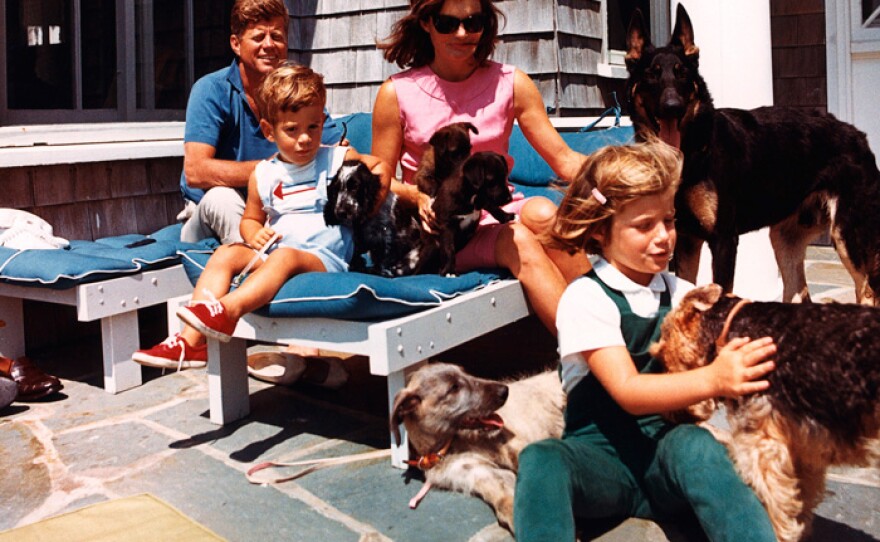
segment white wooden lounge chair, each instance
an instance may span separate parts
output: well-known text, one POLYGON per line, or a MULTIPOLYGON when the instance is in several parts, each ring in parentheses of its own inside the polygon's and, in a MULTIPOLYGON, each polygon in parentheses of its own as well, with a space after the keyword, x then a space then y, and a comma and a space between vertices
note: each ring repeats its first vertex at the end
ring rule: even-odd
MULTIPOLYGON (((245 341, 249 339, 269 343, 306 345, 329 350, 369 356, 371 374, 386 376, 388 383, 389 412, 397 392, 404 387, 406 374, 433 356, 525 317, 530 312, 519 280, 503 279, 443 301, 419 312, 377 320, 360 321, 348 319, 345 313, 325 318, 307 314, 300 317, 247 315, 239 322, 231 343, 208 340, 208 362, 210 417, 214 423, 225 424, 246 416, 249 411, 245 341)), ((510 179, 525 196, 544 195, 559 202, 561 193, 551 188, 553 172, 528 143, 516 125, 511 138, 510 151, 516 161, 510 179)), ((587 154, 605 145, 624 144, 632 140, 632 127, 620 125, 620 109, 611 108, 594 123, 576 132, 562 133, 563 137, 572 148, 587 154), (605 115, 616 114, 615 126, 609 130, 590 131, 605 115)), ((367 113, 357 113, 336 120, 347 125, 347 137, 353 146, 364 153, 371 148, 371 116, 367 113)), ((392 449, 393 465, 403 468, 408 453, 406 438, 392 449)), ((185 257, 184 265, 192 263, 185 257)))
MULTIPOLYGON (((0 354, 13 359, 25 355, 23 299, 75 306, 78 320, 84 322, 100 320, 101 328, 104 380, 104 390, 114 394, 138 386, 142 383, 141 366, 131 360, 131 353, 140 348, 137 310, 165 302, 170 299, 190 294, 192 287, 181 265, 180 265, 82 284, 59 290, 28 286, 0 283, 0 313, 3 325, 0 329, 0 354)), ((171 314, 169 320, 176 322, 176 316, 171 314)))
MULTIPOLYGON (((111 393, 117 393, 142 384, 140 365, 131 360, 131 354, 139 348, 137 310, 191 294, 192 286, 180 262, 179 250, 198 247, 207 249, 215 243, 188 244, 179 242, 180 225, 167 227, 149 236, 126 235, 91 241, 71 241, 68 249, 40 250, 15 250, 0 246, 0 354, 14 359, 25 354, 23 300, 32 300, 76 307, 77 319, 82 322, 101 320, 105 390, 111 393)), ((177 317, 169 317, 169 328, 177 327, 177 317)))
MULTIPOLYGON (((208 340, 208 373, 210 420, 218 424, 227 424, 249 414, 249 398, 246 353, 246 340, 283 344, 296 344, 341 352, 369 356, 370 373, 387 377, 389 413, 395 396, 404 386, 407 372, 416 368, 433 356, 527 316, 529 311, 519 280, 505 279, 459 296, 423 311, 381 321, 357 321, 328 318, 273 318, 250 313, 241 319, 230 342, 223 343, 213 339, 208 340)), ((399 446, 392 445, 393 465, 404 468, 403 461, 409 456, 405 437, 399 446)))

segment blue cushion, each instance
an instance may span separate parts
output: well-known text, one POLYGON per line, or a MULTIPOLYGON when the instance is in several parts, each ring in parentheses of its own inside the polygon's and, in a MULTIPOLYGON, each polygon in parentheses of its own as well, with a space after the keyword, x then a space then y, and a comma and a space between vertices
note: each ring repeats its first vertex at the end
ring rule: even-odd
POLYGON ((549 185, 538 185, 520 184, 516 182, 511 182, 515 192, 521 192, 526 198, 538 196, 542 196, 546 197, 552 201, 558 206, 563 198, 566 185, 557 186, 554 182, 549 185))
MULTIPOLYGON (((513 184, 543 187, 548 186, 556 177, 551 169, 526 140, 519 126, 514 125, 511 137, 509 150, 514 159, 514 167, 509 177, 513 184)), ((632 142, 634 133, 631 126, 616 126, 608 129, 600 129, 581 132, 561 132, 562 137, 572 149, 588 155, 603 146, 624 144, 632 142)), ((337 118, 337 123, 343 122, 347 127, 347 138, 358 153, 371 153, 372 131, 371 114, 360 112, 337 118)), ((522 190, 527 196, 536 195, 547 195, 558 202, 562 194, 552 194, 546 191, 534 191, 522 190)))
POLYGON ((31 286, 41 286, 56 289, 66 289, 81 283, 92 282, 127 274, 173 265, 179 261, 178 251, 197 248, 209 249, 216 246, 216 241, 206 240, 196 244, 179 242, 181 224, 168 227, 148 236, 133 234, 104 238, 94 241, 72 240, 68 248, 49 250, 18 250, 0 247, 0 282, 31 286))
MULTIPOLYGON (((359 273, 304 273, 289 279, 270 303, 256 312, 269 317, 322 317, 349 320, 381 320, 416 312, 439 304, 443 301, 480 288, 502 278, 501 272, 485 271, 474 271, 455 277, 443 277, 436 275, 422 275, 394 278, 388 278, 359 273)), ((207 251, 190 250, 183 253, 183 265, 194 285, 211 254, 207 251)))
MULTIPOLYGON (((513 169, 510 174, 510 180, 516 184, 534 186, 547 186, 557 177, 549 166, 532 147, 525 138, 519 126, 515 125, 511 135, 509 151, 515 161, 513 169)), ((605 146, 626 144, 633 141, 634 132, 632 126, 619 126, 611 128, 584 132, 561 132, 561 136, 572 149, 584 154, 589 154, 605 146)))
POLYGON ((361 154, 371 154, 372 131, 371 114, 360 112, 348 115, 335 119, 338 126, 344 123, 347 131, 346 136, 352 146, 361 154))

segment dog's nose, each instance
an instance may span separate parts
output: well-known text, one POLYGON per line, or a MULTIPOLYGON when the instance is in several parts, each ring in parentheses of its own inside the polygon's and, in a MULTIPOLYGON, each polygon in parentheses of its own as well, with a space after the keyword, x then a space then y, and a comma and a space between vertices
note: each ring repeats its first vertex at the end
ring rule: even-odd
POLYGON ((506 401, 508 397, 509 392, 509 388, 505 385, 501 385, 503 386, 499 386, 498 393, 499 398, 506 401))
POLYGON ((684 103, 682 97, 673 89, 665 89, 661 95, 659 116, 662 118, 680 118, 684 112, 684 103))

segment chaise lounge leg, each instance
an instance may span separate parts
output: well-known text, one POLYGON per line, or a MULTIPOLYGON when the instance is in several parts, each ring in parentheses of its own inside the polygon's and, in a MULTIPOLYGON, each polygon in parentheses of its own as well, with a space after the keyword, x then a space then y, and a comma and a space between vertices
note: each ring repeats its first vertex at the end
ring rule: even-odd
POLYGON ((208 378, 210 420, 215 424, 224 425, 242 418, 249 414, 249 387, 246 361, 247 357, 245 340, 233 338, 230 342, 224 343, 208 337, 208 364, 207 368, 208 378))
MULTIPOLYGON (((391 447, 391 453, 392 465, 397 468, 404 469, 409 467, 403 462, 409 459, 408 440, 405 428, 401 426, 400 429, 401 441, 399 445, 395 442, 393 432, 390 437, 391 447)), ((406 370, 400 370, 390 373, 387 377, 387 382, 389 406, 388 413, 392 412, 395 397, 399 391, 405 387, 406 370)))
POLYGON ((114 394, 142 385, 141 366, 131 359, 131 354, 139 348, 138 326, 137 311, 131 311, 120 314, 101 318, 101 333, 105 391, 114 394))
POLYGON ((25 355, 25 347, 23 317, 23 304, 20 298, 0 296, 0 354, 8 358, 15 359, 25 355))

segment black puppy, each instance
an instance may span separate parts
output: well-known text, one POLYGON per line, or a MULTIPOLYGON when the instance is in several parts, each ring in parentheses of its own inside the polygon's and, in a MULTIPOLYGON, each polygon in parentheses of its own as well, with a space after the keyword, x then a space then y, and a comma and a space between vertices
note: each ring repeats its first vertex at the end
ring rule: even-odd
POLYGON ((328 184, 327 192, 328 200, 324 209, 324 220, 327 225, 346 225, 352 229, 354 240, 354 255, 350 267, 352 271, 364 272, 389 277, 394 277, 415 274, 421 266, 419 259, 423 252, 420 222, 415 209, 400 204, 396 195, 389 193, 376 214, 369 216, 376 206, 380 190, 380 179, 359 160, 346 160, 342 165, 336 175, 328 184), (369 255, 371 265, 367 265, 364 255, 369 255))
POLYGON ((679 4, 672 38, 665 47, 653 47, 640 12, 635 12, 627 34, 627 100, 638 140, 655 135, 684 152, 682 183, 676 195, 678 242, 676 249, 677 274, 692 281, 696 278, 701 243, 707 241, 713 256, 713 280, 729 292, 732 287, 738 235, 770 225, 770 237, 784 283, 783 300, 809 299, 804 270, 805 250, 811 239, 828 230, 841 259, 854 278, 858 301, 878 304, 876 295, 880 295, 880 174, 864 133, 826 113, 808 112, 782 107, 763 107, 751 110, 715 109, 710 94, 698 70, 699 49, 695 46, 693 27, 685 9, 679 4))
POLYGON ((433 244, 439 248, 439 274, 444 275, 453 273, 455 268, 455 253, 463 248, 475 233, 482 210, 487 210, 498 222, 505 223, 515 218, 515 215, 504 211, 500 208, 513 200, 507 183, 508 171, 507 161, 500 154, 490 151, 483 151, 474 154, 465 160, 461 167, 461 173, 447 178, 437 187, 432 206, 435 230, 432 234, 425 232, 423 239, 427 246, 433 244))
POLYGON ((470 137, 470 132, 479 133, 476 127, 470 123, 460 122, 448 125, 437 130, 428 141, 430 146, 424 153, 414 178, 414 182, 422 193, 432 197, 436 195, 438 188, 449 178, 460 176, 463 163, 470 156, 472 148, 470 137))

